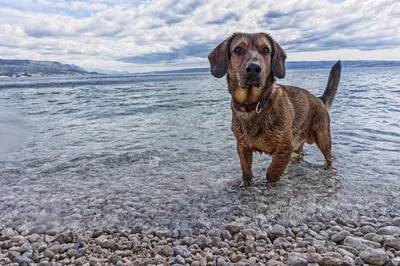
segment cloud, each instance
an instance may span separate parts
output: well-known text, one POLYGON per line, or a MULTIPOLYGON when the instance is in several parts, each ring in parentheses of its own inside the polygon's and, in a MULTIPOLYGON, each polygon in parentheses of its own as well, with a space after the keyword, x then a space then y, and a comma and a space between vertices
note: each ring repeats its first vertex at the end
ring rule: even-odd
POLYGON ((207 22, 207 24, 218 24, 218 25, 227 23, 229 21, 236 21, 236 22, 240 20, 240 16, 238 14, 232 12, 225 14, 223 17, 210 21, 207 22))
POLYGON ((382 58, 386 58, 387 54, 392 54, 394 59, 400 59, 393 51, 400 46, 400 35, 398 31, 400 27, 400 2, 393 0, 345 0, 323 0, 319 1, 305 0, 280 2, 268 0, 243 0, 239 1, 195 0, 184 1, 172 0, 115 1, 109 0, 75 1, 32 0, 8 1, 8 3, 0 7, 0 52, 2 56, 43 60, 53 60, 80 65, 86 67, 111 67, 117 70, 126 70, 133 71, 158 68, 165 69, 188 64, 202 67, 208 64, 207 55, 216 45, 235 31, 256 32, 269 32, 286 50, 289 61, 292 56, 298 60, 309 58, 309 53, 318 54, 318 58, 324 54, 338 54, 330 51, 343 51, 343 56, 352 56, 348 51, 359 51, 358 58, 362 53, 367 60, 371 51, 381 51, 382 58))

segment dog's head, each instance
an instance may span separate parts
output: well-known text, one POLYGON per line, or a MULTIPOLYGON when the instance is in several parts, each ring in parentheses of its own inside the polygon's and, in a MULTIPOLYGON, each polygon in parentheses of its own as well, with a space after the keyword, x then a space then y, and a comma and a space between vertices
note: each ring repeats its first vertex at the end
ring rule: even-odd
POLYGON ((228 73, 230 79, 237 81, 237 88, 264 88, 268 79, 275 77, 280 79, 285 77, 285 63, 286 55, 282 48, 268 34, 262 33, 251 34, 243 33, 235 33, 221 43, 212 51, 208 57, 211 68, 211 72, 214 77, 221 78, 228 73))

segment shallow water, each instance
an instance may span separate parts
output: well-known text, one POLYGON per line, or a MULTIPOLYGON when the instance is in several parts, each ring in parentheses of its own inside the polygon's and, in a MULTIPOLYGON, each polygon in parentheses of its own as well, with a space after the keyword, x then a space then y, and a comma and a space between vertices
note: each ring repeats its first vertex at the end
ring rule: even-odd
MULTIPOLYGON (((233 220, 255 223, 268 219, 283 222, 301 222, 320 214, 333 215, 338 212, 353 215, 364 214, 379 215, 400 210, 400 72, 398 68, 365 68, 361 69, 343 69, 340 87, 331 112, 334 161, 334 168, 327 172, 323 167, 323 158, 316 146, 306 145, 304 161, 290 165, 278 186, 270 188, 264 187, 266 170, 271 157, 255 155, 253 166, 256 184, 249 188, 235 188, 231 185, 240 178, 240 167, 235 146, 235 140, 230 128, 230 96, 227 91, 225 79, 217 80, 208 74, 117 76, 54 78, 1 79, 0 85, 0 223, 12 226, 24 224, 83 228, 107 225, 126 227, 142 224, 175 227, 203 225, 210 226, 233 220)), ((290 70, 282 83, 300 86, 317 95, 322 94, 329 73, 329 69, 319 70, 290 70)))

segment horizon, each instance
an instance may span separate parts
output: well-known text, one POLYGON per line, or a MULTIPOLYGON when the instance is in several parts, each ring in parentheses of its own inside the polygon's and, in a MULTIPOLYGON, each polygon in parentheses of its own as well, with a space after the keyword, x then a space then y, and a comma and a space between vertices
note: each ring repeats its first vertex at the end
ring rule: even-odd
POLYGON ((343 61, 400 61, 400 36, 396 33, 400 25, 400 21, 395 18, 400 4, 395 1, 325 0, 317 3, 308 1, 278 3, 260 0, 220 3, 215 0, 204 1, 192 0, 181 3, 176 0, 148 0, 131 2, 122 1, 97 0, 89 3, 80 1, 42 1, 24 0, 17 3, 9 2, 0 8, 0 57, 5 58, 46 61, 56 61, 66 64, 74 64, 91 71, 95 69, 114 71, 141 72, 160 71, 209 67, 207 57, 214 47, 235 31, 250 32, 268 32, 286 50, 288 62, 343 61))

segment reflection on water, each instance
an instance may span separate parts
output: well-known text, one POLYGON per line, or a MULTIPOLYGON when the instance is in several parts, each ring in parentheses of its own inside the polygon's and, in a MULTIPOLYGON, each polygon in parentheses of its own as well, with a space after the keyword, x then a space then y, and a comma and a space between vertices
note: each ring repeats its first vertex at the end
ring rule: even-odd
MULTIPOLYGON (((0 84, 0 105, 6 112, 20 118, 24 125, 24 138, 0 156, 0 223, 14 225, 26 223, 42 223, 80 228, 95 225, 129 226, 147 223, 160 226, 217 225, 221 222, 238 219, 244 222, 258 222, 269 219, 291 222, 298 222, 323 212, 325 216, 338 211, 350 214, 365 214, 400 209, 400 183, 399 176, 400 124, 398 119, 400 111, 399 70, 394 68, 374 69, 343 69, 341 84, 331 112, 334 160, 333 170, 324 171, 324 160, 316 146, 306 146, 304 161, 290 164, 285 175, 275 187, 265 187, 265 172, 271 160, 267 155, 255 155, 253 165, 256 185, 248 188, 238 188, 231 185, 240 178, 240 166, 236 151, 234 137, 230 130, 229 96, 224 79, 218 81, 208 74, 109 77, 49 78, 15 79, 3 79, 0 84)), ((284 83, 304 87, 317 95, 321 94, 326 83, 329 70, 290 70, 284 83)), ((1 115, 0 120, 4 128, 14 124, 1 115)), ((12 133, 3 130, 0 137, 12 137, 12 133)))

